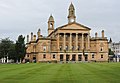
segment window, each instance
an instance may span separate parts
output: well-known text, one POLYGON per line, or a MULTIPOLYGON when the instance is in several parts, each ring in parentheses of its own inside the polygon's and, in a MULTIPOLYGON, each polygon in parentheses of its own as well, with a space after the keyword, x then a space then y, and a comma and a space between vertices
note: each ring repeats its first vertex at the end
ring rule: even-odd
POLYGON ((43 51, 46 51, 46 46, 43 46, 43 51))
POLYGON ((72 46, 72 50, 74 50, 74 46, 72 46))
POLYGON ((26 56, 29 57, 29 55, 26 56))
POLYGON ((103 55, 101 55, 101 58, 103 58, 103 55))
POLYGON ((101 47, 101 51, 103 51, 103 47, 101 47))
POLYGON ((52 22, 51 24, 50 22, 50 28, 54 27, 53 26, 52 22))
POLYGON ((54 53, 53 58, 55 58, 55 54, 54 53))
POLYGON ((67 34, 66 37, 66 41, 68 41, 69 36, 67 34))
POLYGON ((46 54, 43 54, 43 58, 46 58, 46 54))
POLYGON ((78 50, 80 50, 80 46, 78 46, 78 50))
POLYGON ((62 46, 60 46, 60 51, 62 51, 62 46))
POLYGON ((92 58, 94 58, 94 54, 92 54, 92 58))
POLYGON ((68 46, 66 46, 66 50, 68 51, 68 46))

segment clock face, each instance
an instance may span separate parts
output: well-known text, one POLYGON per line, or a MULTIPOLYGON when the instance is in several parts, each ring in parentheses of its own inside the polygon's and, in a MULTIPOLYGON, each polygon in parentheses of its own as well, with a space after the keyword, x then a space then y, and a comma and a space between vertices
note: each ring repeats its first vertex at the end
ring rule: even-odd
POLYGON ((70 19, 70 22, 74 22, 74 19, 70 19))

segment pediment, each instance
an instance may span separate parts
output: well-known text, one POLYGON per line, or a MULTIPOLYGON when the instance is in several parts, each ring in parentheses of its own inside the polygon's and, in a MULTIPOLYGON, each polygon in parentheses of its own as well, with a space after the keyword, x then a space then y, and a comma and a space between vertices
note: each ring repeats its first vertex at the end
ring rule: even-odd
POLYGON ((91 29, 85 26, 78 23, 71 23, 60 27, 59 29, 64 29, 67 30, 65 29, 72 30, 70 29, 75 30, 91 30, 91 29))

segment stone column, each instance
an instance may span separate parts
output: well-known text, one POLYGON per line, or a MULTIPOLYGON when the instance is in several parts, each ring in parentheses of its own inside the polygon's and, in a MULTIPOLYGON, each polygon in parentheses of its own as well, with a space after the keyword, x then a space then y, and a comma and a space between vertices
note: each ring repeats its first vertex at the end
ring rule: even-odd
POLYGON ((90 49, 90 33, 88 33, 88 49, 90 49))
POLYGON ((76 33, 76 50, 78 50, 78 33, 76 33))
POLYGON ((72 54, 70 54, 70 60, 72 60, 72 54))
POLYGON ((31 41, 33 41, 33 32, 31 32, 31 41))
POLYGON ((72 33, 70 33, 70 43, 69 47, 70 46, 69 48, 71 51, 72 47, 71 49, 72 45, 72 33))
POLYGON ((57 61, 60 61, 60 55, 59 54, 55 55, 57 56, 57 61))
POLYGON ((81 40, 82 44, 82 49, 84 49, 84 33, 82 33, 82 42, 81 40))
POLYGON ((59 36, 59 32, 58 35, 58 42, 57 40, 58 44, 58 52, 60 50, 59 45, 59 38, 60 40, 59 36))
POLYGON ((66 48, 66 36, 64 32, 64 51, 66 48))
POLYGON ((76 54, 76 61, 78 61, 78 54, 76 54))
POLYGON ((64 56, 63 59, 64 62, 66 62, 66 54, 62 55, 64 56))
POLYGON ((82 60, 84 63, 85 59, 85 58, 83 54, 82 55, 82 60))

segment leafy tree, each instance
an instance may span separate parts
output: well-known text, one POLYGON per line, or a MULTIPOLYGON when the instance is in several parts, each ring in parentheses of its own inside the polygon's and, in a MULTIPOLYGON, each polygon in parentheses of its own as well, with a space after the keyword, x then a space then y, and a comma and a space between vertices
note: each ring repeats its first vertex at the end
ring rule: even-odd
POLYGON ((12 44, 8 53, 9 58, 8 56, 8 58, 14 60, 14 62, 17 62, 17 58, 15 48, 15 44, 12 44))
POLYGON ((2 57, 6 58, 6 59, 5 63, 7 61, 7 57, 10 57, 8 56, 9 54, 10 48, 13 44, 13 40, 12 42, 9 38, 4 38, 6 39, 1 39, 0 42, 0 58, 4 58, 2 57))
POLYGON ((18 40, 16 42, 15 48, 18 62, 20 62, 20 59, 22 61, 24 59, 26 51, 25 44, 24 39, 25 41, 25 37, 22 36, 24 35, 20 35, 18 38, 18 40))

